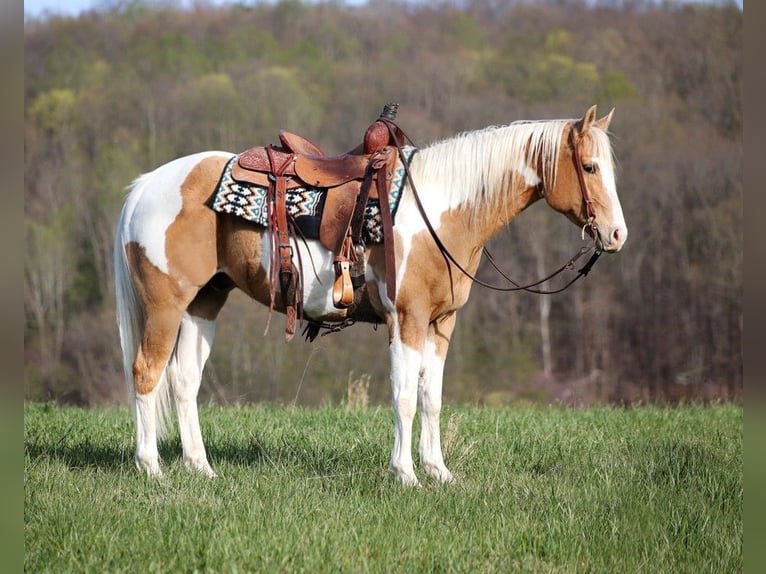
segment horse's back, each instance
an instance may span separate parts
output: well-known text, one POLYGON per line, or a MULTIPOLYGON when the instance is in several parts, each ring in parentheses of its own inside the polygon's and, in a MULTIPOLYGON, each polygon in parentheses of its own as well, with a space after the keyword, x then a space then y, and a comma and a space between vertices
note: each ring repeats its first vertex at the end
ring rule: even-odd
POLYGON ((149 202, 156 204, 170 201, 171 204, 180 203, 180 188, 187 178, 198 166, 203 165, 212 158, 230 159, 234 155, 229 152, 215 151, 206 151, 175 159, 141 175, 133 181, 128 190, 129 192, 125 202, 125 208, 129 211, 149 202))

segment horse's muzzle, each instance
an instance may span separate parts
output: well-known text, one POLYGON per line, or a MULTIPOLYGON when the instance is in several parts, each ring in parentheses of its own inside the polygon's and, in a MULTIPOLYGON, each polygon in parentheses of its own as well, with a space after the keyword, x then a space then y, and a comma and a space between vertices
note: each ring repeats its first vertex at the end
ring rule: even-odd
POLYGON ((611 227, 605 232, 600 228, 597 229, 598 239, 597 237, 597 242, 601 250, 611 253, 619 252, 627 239, 628 233, 627 227, 623 225, 616 225, 611 227))

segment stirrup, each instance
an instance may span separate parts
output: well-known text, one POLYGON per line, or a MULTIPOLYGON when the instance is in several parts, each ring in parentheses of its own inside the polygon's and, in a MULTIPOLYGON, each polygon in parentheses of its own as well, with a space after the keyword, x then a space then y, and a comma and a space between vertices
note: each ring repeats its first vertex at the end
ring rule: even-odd
POLYGON ((336 308, 341 309, 347 308, 354 302, 354 291, 350 271, 350 261, 347 259, 342 259, 338 258, 334 263, 336 278, 333 285, 333 303, 336 308))

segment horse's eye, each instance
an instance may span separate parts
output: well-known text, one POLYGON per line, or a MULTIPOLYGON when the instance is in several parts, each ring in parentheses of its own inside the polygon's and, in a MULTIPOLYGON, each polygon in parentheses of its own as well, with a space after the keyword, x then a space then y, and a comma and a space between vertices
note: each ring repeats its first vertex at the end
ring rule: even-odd
POLYGON ((594 164, 583 164, 583 169, 586 173, 591 174, 595 174, 597 171, 597 166, 594 164))

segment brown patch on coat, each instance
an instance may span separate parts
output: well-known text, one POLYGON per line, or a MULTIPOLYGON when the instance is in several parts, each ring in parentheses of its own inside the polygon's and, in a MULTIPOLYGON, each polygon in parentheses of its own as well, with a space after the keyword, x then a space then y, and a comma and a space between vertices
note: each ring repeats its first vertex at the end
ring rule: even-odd
POLYGON ((187 307, 195 297, 197 290, 194 286, 185 286, 158 268, 147 258, 144 247, 132 241, 125 246, 127 258, 131 269, 133 281, 143 313, 143 327, 141 340, 133 364, 134 388, 139 395, 151 392, 156 386, 175 346, 181 319, 187 307))
MULTIPOLYGON (((230 215, 219 215, 218 224, 218 241, 219 269, 227 274, 237 287, 254 299, 265 305, 270 305, 268 270, 261 265, 261 260, 264 240, 267 236, 265 230, 236 216, 230 215)), ((278 296, 278 307, 282 308, 281 300, 278 296)))
POLYGON ((176 218, 166 230, 165 247, 170 273, 181 281, 185 281, 199 289, 203 287, 217 271, 218 261, 217 251, 216 214, 205 204, 212 194, 228 157, 211 157, 203 160, 193 168, 181 186, 182 208, 176 218))
MULTIPOLYGON (((453 265, 448 263, 437 248, 428 230, 419 233, 413 237, 404 276, 398 289, 396 304, 402 342, 412 348, 421 348, 425 340, 429 324, 463 307, 473 282, 453 265)), ((470 240, 473 234, 466 224, 466 220, 458 215, 444 214, 437 229, 437 233, 447 249, 468 273, 475 273, 481 254, 481 245, 470 240)))

